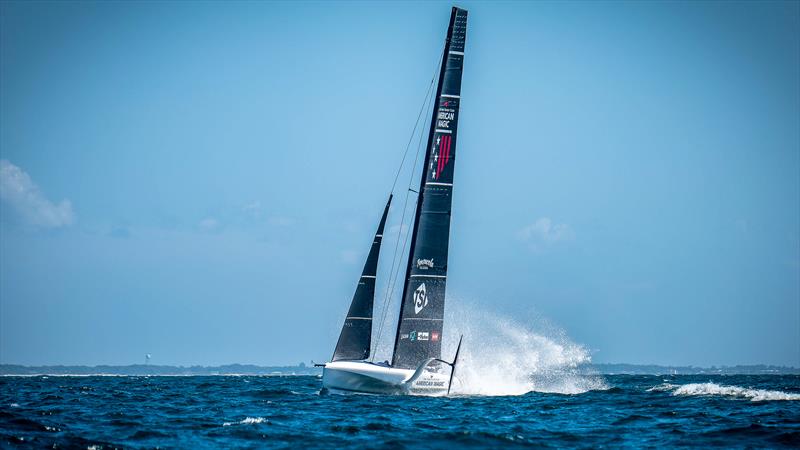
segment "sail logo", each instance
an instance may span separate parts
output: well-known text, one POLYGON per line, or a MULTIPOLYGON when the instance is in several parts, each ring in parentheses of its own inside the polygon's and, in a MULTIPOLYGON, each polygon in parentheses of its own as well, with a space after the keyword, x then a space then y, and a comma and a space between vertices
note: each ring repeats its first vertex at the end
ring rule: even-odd
POLYGON ((431 259, 417 259, 417 260, 416 264, 418 269, 426 270, 434 267, 434 261, 431 257, 431 259))
POLYGON ((451 151, 452 137, 449 135, 442 135, 437 138, 434 147, 429 169, 432 171, 431 174, 433 179, 438 179, 451 158, 451 151))
POLYGON ((430 336, 430 332, 416 331, 411 331, 408 336, 411 342, 412 341, 427 341, 431 339, 430 336))
MULTIPOLYGON (((455 113, 453 110, 447 111, 442 111, 440 110, 437 117, 437 127, 439 128, 450 129, 450 122, 455 118, 455 113)), ((443 106, 449 106, 447 101, 443 106)))
POLYGON ((431 334, 431 341, 435 342, 439 341, 440 336, 439 332, 435 331, 432 331, 431 334))
POLYGON ((419 314, 422 309, 428 304, 428 300, 425 283, 423 283, 415 290, 413 298, 415 314, 419 314))

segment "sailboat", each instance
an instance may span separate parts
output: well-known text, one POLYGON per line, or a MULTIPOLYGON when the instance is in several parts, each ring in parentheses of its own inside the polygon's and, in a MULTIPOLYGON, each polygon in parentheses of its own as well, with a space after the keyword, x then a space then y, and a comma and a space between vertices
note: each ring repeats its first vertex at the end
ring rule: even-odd
POLYGON ((444 310, 453 183, 467 19, 467 11, 453 6, 450 18, 437 84, 416 206, 393 351, 391 362, 377 363, 370 362, 375 287, 381 242, 392 197, 387 202, 330 363, 323 364, 323 389, 335 392, 357 392, 379 394, 448 394, 451 388, 461 343, 460 338, 453 360, 449 362, 442 359, 441 351, 443 338, 444 310))

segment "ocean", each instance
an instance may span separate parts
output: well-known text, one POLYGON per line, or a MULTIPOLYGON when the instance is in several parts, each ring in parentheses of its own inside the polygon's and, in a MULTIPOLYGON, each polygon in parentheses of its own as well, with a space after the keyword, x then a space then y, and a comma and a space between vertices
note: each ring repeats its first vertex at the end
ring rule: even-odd
POLYGON ((66 376, 0 377, 0 446, 12 448, 318 448, 363 447, 367 448, 550 447, 796 447, 800 446, 800 375, 678 375, 674 376, 632 375, 594 375, 585 383, 571 383, 563 393, 551 387, 518 395, 457 394, 450 397, 429 397, 320 394, 321 377, 315 376, 66 376))

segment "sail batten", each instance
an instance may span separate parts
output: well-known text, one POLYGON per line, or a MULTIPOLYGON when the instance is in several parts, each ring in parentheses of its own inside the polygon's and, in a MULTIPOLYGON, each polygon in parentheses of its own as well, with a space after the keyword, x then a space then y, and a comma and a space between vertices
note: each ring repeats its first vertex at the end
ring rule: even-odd
POLYGON ((392 367, 415 368, 428 358, 441 358, 441 348, 446 282, 453 180, 456 151, 457 126, 461 96, 461 84, 466 33, 467 11, 454 7, 451 14, 435 98, 436 104, 432 117, 421 178, 413 230, 393 354, 392 367))
POLYGON ((331 361, 352 360, 363 360, 370 356, 375 286, 378 262, 383 233, 392 198, 391 194, 383 213, 354 295, 331 361))

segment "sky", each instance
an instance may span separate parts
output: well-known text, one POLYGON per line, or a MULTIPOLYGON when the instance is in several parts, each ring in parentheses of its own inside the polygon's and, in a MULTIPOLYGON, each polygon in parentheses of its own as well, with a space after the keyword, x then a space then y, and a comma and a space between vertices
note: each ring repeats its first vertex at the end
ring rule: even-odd
MULTIPOLYGON (((385 202, 441 52, 451 4, 440 2, 383 3, 171 2, 1 2, 0 7, 0 364, 133 364, 151 352, 153 364, 295 364, 329 358, 385 202)), ((595 362, 699 365, 772 364, 800 366, 800 2, 467 2, 469 16, 453 205, 447 308, 469 303, 474 311, 514 318, 535 328, 541 317, 590 350, 595 362)), ((401 202, 397 200, 387 226, 390 243, 400 230, 401 202)), ((393 248, 384 244, 381 274, 387 274, 393 248)), ((404 170, 396 192, 402 200, 410 173, 404 170)), ((387 277, 379 275, 379 293, 387 277)))

